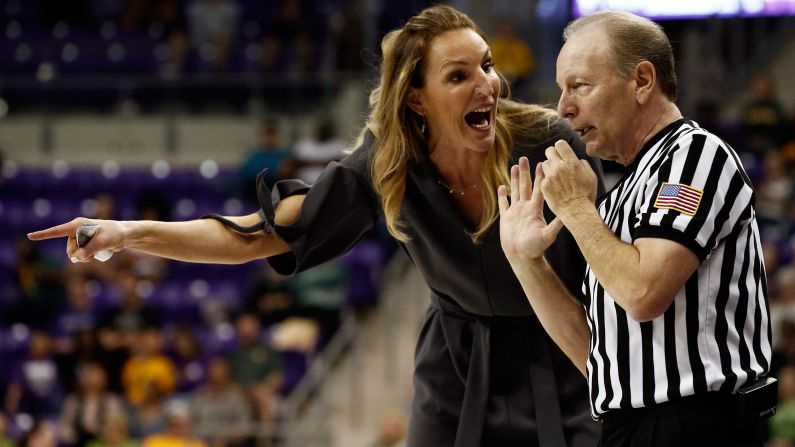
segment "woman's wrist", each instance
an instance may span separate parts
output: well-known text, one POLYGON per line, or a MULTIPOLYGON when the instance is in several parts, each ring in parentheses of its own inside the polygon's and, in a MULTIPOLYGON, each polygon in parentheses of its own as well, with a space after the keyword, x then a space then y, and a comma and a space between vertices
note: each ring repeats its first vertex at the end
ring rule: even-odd
POLYGON ((136 248, 136 244, 142 240, 145 236, 145 228, 149 222, 147 221, 118 221, 121 237, 120 246, 122 249, 131 248, 136 248))
POLYGON ((535 257, 520 253, 511 256, 507 256, 509 262, 514 268, 529 269, 535 269, 542 268, 546 264, 546 260, 543 254, 539 256, 535 257))

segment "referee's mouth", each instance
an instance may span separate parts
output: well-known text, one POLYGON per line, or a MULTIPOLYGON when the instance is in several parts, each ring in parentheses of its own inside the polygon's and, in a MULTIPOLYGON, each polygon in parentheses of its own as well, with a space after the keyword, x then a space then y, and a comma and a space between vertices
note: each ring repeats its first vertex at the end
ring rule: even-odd
POLYGON ((582 128, 576 129, 575 130, 578 134, 579 132, 580 138, 584 140, 585 136, 595 127, 591 126, 582 128))

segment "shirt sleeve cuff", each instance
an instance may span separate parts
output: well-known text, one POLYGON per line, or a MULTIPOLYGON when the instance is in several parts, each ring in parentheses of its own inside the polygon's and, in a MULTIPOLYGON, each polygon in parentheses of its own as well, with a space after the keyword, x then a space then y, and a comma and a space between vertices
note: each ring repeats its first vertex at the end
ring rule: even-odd
POLYGON ((690 237, 684 233, 674 228, 653 226, 642 226, 635 229, 633 236, 633 241, 642 238, 658 238, 670 240, 678 243, 688 248, 703 262, 709 254, 709 251, 703 247, 690 237))

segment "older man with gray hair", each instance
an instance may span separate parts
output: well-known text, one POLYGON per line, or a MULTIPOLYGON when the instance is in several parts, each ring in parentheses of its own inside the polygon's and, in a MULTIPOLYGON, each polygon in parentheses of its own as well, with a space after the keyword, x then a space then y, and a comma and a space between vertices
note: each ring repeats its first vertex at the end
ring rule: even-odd
POLYGON ((775 411, 775 381, 766 378, 770 368, 771 340, 765 275, 752 186, 734 150, 716 136, 683 117, 675 103, 677 89, 671 45, 660 25, 628 13, 601 12, 576 20, 564 30, 565 43, 557 59, 557 81, 562 91, 557 110, 581 136, 589 155, 624 164, 624 175, 613 189, 596 201, 596 176, 588 165, 578 160, 568 143, 562 140, 546 150, 547 160, 536 165, 534 182, 527 158, 511 169, 510 205, 507 186, 499 187, 501 244, 544 328, 589 381, 593 417, 603 421, 602 446, 761 445, 754 428, 762 417, 775 411), (563 286, 545 259, 544 252, 564 225, 572 233, 588 263, 582 290, 586 307, 563 286), (558 217, 548 224, 542 216, 545 201, 558 217))

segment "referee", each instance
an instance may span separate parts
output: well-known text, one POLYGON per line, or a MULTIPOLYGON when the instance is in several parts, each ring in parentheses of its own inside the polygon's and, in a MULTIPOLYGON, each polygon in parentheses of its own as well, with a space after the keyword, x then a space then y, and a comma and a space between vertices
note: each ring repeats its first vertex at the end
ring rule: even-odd
MULTIPOLYGON (((764 265, 755 214, 753 188, 734 151, 719 138, 682 117, 677 107, 673 56, 669 40, 657 24, 629 13, 601 12, 573 21, 564 32, 565 43, 557 59, 557 81, 562 90, 557 110, 581 135, 589 155, 619 162, 626 167, 623 179, 594 205, 597 179, 588 165, 579 161, 567 143, 560 141, 546 151, 547 160, 536 167, 534 188, 527 159, 512 168, 509 206, 506 187, 499 188, 501 244, 544 328, 589 380, 593 416, 603 421, 602 446, 760 446, 753 428, 760 412, 740 421, 736 413, 744 386, 765 384, 771 356, 771 336, 764 265), (588 263, 583 286, 586 308, 566 290, 542 255, 564 224, 573 234, 588 263), (543 219, 542 207, 545 200, 558 217, 548 225, 543 219)), ((769 406, 775 405, 775 387, 767 385, 748 395, 769 406)))

